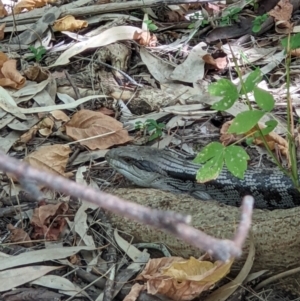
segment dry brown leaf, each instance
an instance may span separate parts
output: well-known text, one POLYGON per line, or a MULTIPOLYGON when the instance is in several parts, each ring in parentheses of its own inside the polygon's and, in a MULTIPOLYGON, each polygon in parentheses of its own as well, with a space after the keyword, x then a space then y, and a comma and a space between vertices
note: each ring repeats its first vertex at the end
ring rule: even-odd
POLYGON ((166 12, 166 17, 167 21, 172 22, 176 22, 185 21, 185 15, 183 11, 179 10, 175 11, 176 10, 171 10, 166 12))
POLYGON ((0 41, 4 39, 5 32, 4 31, 6 24, 7 23, 4 23, 0 25, 0 41))
POLYGON ((52 130, 54 126, 54 120, 48 117, 41 117, 40 116, 41 120, 38 124, 34 126, 21 136, 17 142, 18 145, 27 143, 31 140, 36 136, 37 131, 39 131, 40 134, 44 136, 49 136, 52 132, 52 130))
POLYGON ((238 141, 244 137, 244 135, 238 135, 230 133, 228 133, 228 130, 231 124, 232 124, 232 120, 230 121, 228 121, 223 124, 220 131, 220 140, 222 143, 222 144, 226 146, 231 144, 237 141, 238 141))
POLYGON ((205 68, 208 70, 223 70, 227 67, 228 63, 227 58, 227 54, 222 50, 220 49, 211 54, 206 54, 203 56, 202 57, 203 61, 206 63, 205 68))
POLYGON ((50 136, 48 135, 52 134, 52 130, 55 124, 53 119, 48 117, 46 117, 41 120, 38 125, 39 131, 40 134, 44 136, 50 136))
POLYGON ((19 243, 18 245, 26 247, 32 247, 33 245, 29 236, 23 229, 14 227, 12 224, 8 224, 7 227, 7 228, 10 232, 10 242, 14 242, 19 243), (26 242, 26 243, 23 242, 27 241, 26 242))
POLYGON ((145 289, 145 286, 143 285, 141 285, 137 283, 135 283, 132 287, 128 295, 125 297, 123 301, 135 301, 139 296, 141 292, 141 291, 145 289))
POLYGON ((112 110, 105 107, 101 107, 98 111, 106 115, 113 117, 115 116, 115 112, 112 110))
POLYGON ((292 23, 289 21, 277 21, 275 24, 275 31, 280 34, 286 34, 286 35, 293 32, 293 23, 292 23))
MULTIPOLYGON (((271 150, 279 150, 282 155, 287 157, 288 160, 288 142, 283 138, 275 132, 272 132, 265 136, 265 140, 267 141, 268 145, 271 150)), ((222 127, 220 132, 221 132, 220 140, 224 145, 228 145, 241 139, 246 136, 250 138, 252 133, 257 132, 254 128, 250 130, 250 131, 243 135, 239 135, 231 134, 227 133, 228 129, 232 122, 233 121, 229 121, 229 122, 224 123, 222 127)), ((253 140, 254 145, 255 144, 261 146, 263 145, 263 141, 259 138, 257 138, 253 140)), ((262 129, 266 127, 265 126, 264 124, 259 123, 259 127, 262 129)))
POLYGON ((214 263, 211 262, 198 260, 192 257, 188 260, 178 257, 165 258, 153 259, 148 262, 145 268, 139 276, 135 279, 147 281, 147 292, 151 294, 161 294, 166 296, 175 300, 191 300, 198 296, 202 292, 211 288, 214 284, 225 276, 229 271, 233 261, 233 259, 229 262, 224 264, 223 262, 217 261, 214 263))
POLYGON ((38 130, 38 126, 36 126, 38 125, 34 126, 25 133, 18 139, 17 143, 18 145, 21 144, 25 144, 32 140, 35 136, 38 130))
POLYGON ((63 111, 59 110, 54 110, 56 111, 51 111, 50 113, 53 117, 54 119, 58 121, 62 121, 66 122, 70 120, 70 119, 63 111))
POLYGON ((128 142, 132 140, 132 139, 128 134, 127 130, 123 129, 123 124, 111 117, 101 113, 88 110, 81 110, 74 114, 71 119, 66 125, 66 132, 68 136, 93 150, 98 149, 106 149, 114 145, 123 144, 128 142), (96 138, 90 139, 92 137, 96 138), (84 139, 84 141, 79 141, 84 139))
POLYGON ((71 151, 69 146, 65 145, 60 145, 56 144, 51 146, 45 146, 25 157, 24 161, 28 163, 32 166, 45 171, 64 176, 69 176, 65 172, 66 165, 69 158, 69 155, 71 151))
POLYGON ((300 48, 296 49, 295 49, 291 51, 291 55, 297 57, 299 57, 300 55, 300 48))
MULTIPOLYGON (((17 89, 20 89, 25 85, 26 81, 25 77, 22 76, 16 68, 16 60, 7 60, 5 61, 4 61, 1 69, 0 80, 0 86, 5 87, 9 87, 17 89)), ((3 55, 0 60, 1 62, 4 58, 4 57, 3 55)))
POLYGON ((27 78, 28 79, 36 82, 39 83, 47 79, 48 79, 49 75, 48 74, 44 69, 37 65, 31 66, 31 64, 28 68, 23 71, 25 75, 27 78))
POLYGON ((21 0, 14 8, 14 13, 17 14, 21 13, 23 9, 27 9, 29 11, 34 9, 35 8, 39 8, 44 6, 47 5, 48 1, 46 0, 21 0))
MULTIPOLYGON (((136 32, 135 33, 133 37, 133 41, 134 40, 139 44, 143 46, 149 46, 149 45, 153 38, 151 35, 152 34, 148 31, 144 31, 140 33, 136 32)), ((157 38, 155 37, 156 39, 157 41, 157 38)), ((152 35, 155 36, 154 34, 152 35)))
MULTIPOLYGON (((3 66, 3 64, 7 61, 8 61, 9 58, 8 57, 5 53, 1 52, 0 53, 0 70, 3 66)), ((0 74, 1 76, 1 71, 0 74)))
POLYGON ((54 22, 53 29, 57 31, 73 31, 88 27, 88 22, 86 21, 80 20, 76 20, 74 16, 70 15, 68 15, 54 22))
POLYGON ((0 19, 5 17, 9 14, 8 13, 5 8, 2 1, 0 0, 0 19))
POLYGON ((35 208, 30 222, 34 228, 34 232, 31 236, 35 239, 57 240, 63 229, 66 224, 66 220, 64 216, 68 210, 68 204, 59 202, 61 203, 44 205, 43 203, 39 208, 35 208))
POLYGON ((292 14, 293 10, 293 6, 290 2, 289 0, 280 0, 277 4, 268 14, 273 17, 274 17, 276 21, 287 21, 291 19, 292 14))

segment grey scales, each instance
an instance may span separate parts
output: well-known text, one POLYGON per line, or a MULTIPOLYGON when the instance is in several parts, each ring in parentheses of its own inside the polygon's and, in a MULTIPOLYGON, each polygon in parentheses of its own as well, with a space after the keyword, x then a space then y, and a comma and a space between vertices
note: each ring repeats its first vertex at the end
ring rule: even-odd
POLYGON ((292 208, 300 205, 300 193, 294 186, 290 178, 280 171, 276 169, 257 169, 251 168, 246 171, 243 180, 235 177, 228 170, 224 168, 217 179, 201 184, 196 182, 196 174, 201 165, 195 163, 172 151, 155 149, 147 146, 123 146, 108 151, 106 155, 106 159, 110 166, 116 170, 138 186, 159 189, 176 193, 186 193, 203 200, 215 200, 227 205, 240 206, 243 196, 248 195, 252 195, 255 200, 255 208, 274 210, 292 208))

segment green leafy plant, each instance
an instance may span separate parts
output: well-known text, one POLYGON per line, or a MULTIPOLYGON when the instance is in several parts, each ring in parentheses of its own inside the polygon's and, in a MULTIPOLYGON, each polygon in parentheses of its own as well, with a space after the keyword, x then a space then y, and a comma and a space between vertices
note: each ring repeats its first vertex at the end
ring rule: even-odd
MULTIPOLYGON (((203 27, 211 23, 209 22, 211 21, 205 19, 201 20, 201 21, 199 25, 199 27, 203 27)), ((189 29, 193 29, 197 26, 195 26, 197 21, 196 21, 194 22, 193 22, 190 24, 188 26, 189 29)))
POLYGON ((268 14, 266 14, 259 16, 255 17, 255 18, 252 23, 252 31, 255 33, 259 32, 261 29, 262 24, 268 19, 268 14))
POLYGON ((162 133, 162 131, 165 127, 165 124, 161 123, 157 123, 157 121, 152 119, 148 119, 145 123, 140 122, 142 121, 137 121, 135 125, 135 129, 137 130, 141 130, 145 132, 145 136, 147 133, 150 134, 148 141, 151 141, 161 137, 162 133))
POLYGON ((34 54, 26 59, 32 60, 30 59, 35 59, 36 62, 42 61, 41 60, 43 57, 45 53, 46 55, 46 50, 44 46, 40 46, 36 48, 34 46, 30 46, 29 49, 29 50, 34 54))
MULTIPOLYGON (((300 33, 282 40, 282 45, 285 47, 287 55, 286 65, 287 69, 287 98, 288 102, 287 111, 288 120, 287 136, 289 144, 289 156, 292 166, 290 170, 284 168, 272 152, 269 147, 265 138, 267 134, 274 130, 277 125, 277 120, 270 120, 265 123, 265 127, 262 130, 257 124, 263 116, 274 108, 274 100, 271 94, 257 86, 263 77, 259 68, 252 71, 244 81, 235 59, 234 60, 240 81, 240 88, 227 79, 222 79, 217 82, 210 85, 208 90, 210 94, 221 97, 220 101, 215 103, 211 108, 221 111, 227 110, 242 96, 246 99, 249 109, 238 114, 233 120, 228 130, 228 133, 245 134, 244 140, 251 144, 253 139, 259 137, 263 142, 268 152, 280 169, 283 172, 291 178, 295 186, 299 189, 298 172, 297 168, 296 151, 294 138, 293 117, 290 113, 292 105, 290 101, 289 89, 290 81, 289 75, 290 65, 290 56, 291 50, 300 47, 300 33), (248 94, 252 92, 258 109, 254 109, 249 100, 248 94)), ((202 150, 197 156, 194 161, 203 165, 198 172, 196 177, 199 182, 203 183, 218 177, 224 165, 235 176, 242 179, 247 168, 247 163, 249 157, 243 148, 236 146, 237 142, 229 146, 225 146, 218 142, 212 142, 202 149, 202 150)))
POLYGON ((241 12, 242 8, 238 7, 227 7, 229 8, 225 9, 223 13, 219 23, 220 26, 224 26, 231 25, 233 21, 238 21, 238 14, 241 12))
POLYGON ((158 27, 154 24, 152 20, 145 20, 144 23, 148 26, 146 27, 150 30, 148 31, 154 31, 158 29, 158 27))

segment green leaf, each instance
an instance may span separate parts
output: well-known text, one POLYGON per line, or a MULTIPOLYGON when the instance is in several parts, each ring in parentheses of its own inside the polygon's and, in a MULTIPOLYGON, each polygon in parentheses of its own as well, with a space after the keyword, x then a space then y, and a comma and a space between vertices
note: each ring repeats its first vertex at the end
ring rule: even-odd
POLYGON ((255 24, 257 25, 253 25, 252 28, 252 32, 257 33, 261 30, 261 24, 255 24))
POLYGON ((256 102, 261 109, 269 112, 270 111, 274 108, 274 104, 275 102, 273 96, 268 92, 260 88, 256 87, 254 87, 254 97, 256 102))
MULTIPOLYGON (((265 123, 266 127, 262 129, 261 130, 261 131, 264 136, 268 134, 274 130, 278 124, 279 123, 275 120, 270 120, 266 122, 265 123)), ((259 134, 258 132, 253 135, 256 138, 260 136, 260 132, 259 134)))
POLYGON ((247 162, 250 158, 244 149, 238 146, 232 145, 231 145, 227 147, 226 146, 224 158, 225 160, 225 164, 228 169, 234 176, 239 178, 242 179, 244 178, 244 174, 247 169, 247 162))
POLYGON ((245 111, 238 114, 234 119, 228 130, 228 133, 231 133, 242 134, 247 132, 254 127, 263 116, 266 112, 256 110, 252 110, 250 111, 245 111))
POLYGON ((148 124, 150 125, 147 125, 147 130, 150 131, 157 129, 156 128, 156 126, 152 124, 148 124))
MULTIPOLYGON (((298 33, 290 37, 290 46, 290 50, 296 49, 300 47, 300 33, 298 33)), ((289 37, 287 37, 281 40, 281 43, 287 52, 288 48, 287 50, 288 46, 288 39, 289 37)))
POLYGON ((216 179, 222 170, 223 169, 224 161, 224 153, 222 152, 216 156, 212 158, 199 169, 196 176, 197 181, 201 183, 204 183, 208 181, 216 179))
POLYGON ((208 87, 208 90, 211 95, 218 96, 222 96, 223 98, 218 102, 213 105, 212 108, 221 111, 229 109, 239 97, 239 94, 236 86, 230 81, 226 79, 222 79, 217 82, 212 84, 208 87))
POLYGON ((248 139, 247 137, 245 141, 247 145, 252 145, 254 140, 254 138, 252 137, 248 137, 248 139))
POLYGON ((253 71, 252 71, 246 79, 244 83, 244 85, 241 89, 241 94, 245 94, 250 92, 253 91, 254 87, 260 82, 262 78, 262 74, 259 68, 257 68, 253 71))
POLYGON ((198 163, 204 163, 209 160, 219 155, 219 154, 223 154, 224 148, 225 148, 221 143, 217 142, 211 142, 211 143, 205 146, 197 155, 193 162, 198 163))
POLYGON ((135 124, 135 130, 140 130, 143 126, 142 122, 140 121, 136 121, 135 124))
POLYGON ((151 134, 148 140, 151 141, 155 140, 156 139, 161 136, 161 131, 159 134, 159 131, 154 132, 152 135, 151 134))

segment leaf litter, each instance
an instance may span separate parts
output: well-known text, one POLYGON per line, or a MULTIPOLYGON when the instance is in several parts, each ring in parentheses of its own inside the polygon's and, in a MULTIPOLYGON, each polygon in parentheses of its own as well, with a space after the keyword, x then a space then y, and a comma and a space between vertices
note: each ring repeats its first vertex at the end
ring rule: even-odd
MULTIPOLYGON (((70 2, 61 0, 41 1, 21 0, 12 5, 4 0, 0 2, 0 147, 2 151, 27 162, 31 165, 103 189, 112 183, 103 159, 107 149, 128 143, 147 144, 151 133, 136 130, 136 122, 145 123, 149 120, 166 123, 166 128, 155 142, 158 147, 179 145, 192 155, 195 143, 206 144, 220 131, 214 126, 207 123, 211 120, 218 121, 215 111, 209 107, 221 99, 208 93, 208 83, 217 82, 232 75, 233 60, 232 51, 246 78, 253 64, 259 66, 263 75, 284 74, 281 63, 285 57, 279 45, 280 36, 300 30, 293 23, 293 11, 297 12, 298 7, 293 7, 289 0, 281 0, 272 7, 261 1, 257 12, 261 17, 255 21, 259 33, 254 35, 251 27, 253 7, 249 1, 228 5, 224 3, 201 3, 174 5, 170 0, 168 9, 157 10, 156 6, 146 9, 136 3, 132 15, 126 12, 133 5, 129 2, 99 1, 95 4, 87 0, 70 2), (277 34, 270 33, 270 24, 275 30, 277 34), (12 31, 18 36, 10 40, 12 31), (223 44, 210 43, 222 40, 223 44), (247 17, 238 14, 245 11, 247 17), (233 43, 226 43, 231 38, 233 43)), ((73 200, 42 188, 49 199, 31 205, 22 195, 17 180, 1 173, 2 197, 21 196, 14 208, 29 208, 21 212, 13 211, 5 216, 6 227, 0 229, 4 252, 0 254, 1 292, 6 292, 5 300, 9 300, 9 291, 17 287, 20 298, 26 294, 29 285, 46 287, 64 295, 90 299, 94 292, 88 288, 87 279, 64 278, 68 270, 84 272, 84 267, 92 263, 91 273, 105 278, 109 272, 106 246, 113 243, 122 264, 133 272, 129 280, 148 263, 136 280, 143 280, 146 284, 138 286, 138 282, 132 286, 132 293, 127 295, 125 300, 135 300, 143 289, 154 295, 159 293, 177 300, 191 300, 203 291, 210 291, 230 270, 231 262, 224 265, 192 258, 165 257, 150 260, 147 252, 141 252, 115 232, 113 237, 105 236, 109 225, 101 222, 98 208, 91 207, 83 200, 73 200), (12 256, 7 260, 6 248, 11 248, 12 256)), ((283 132, 278 128, 267 136, 270 147, 279 150, 283 156, 287 156, 287 143, 279 134, 283 132)), ((284 77, 278 77, 268 89, 278 104, 282 98, 284 77)), ((297 106, 298 79, 299 69, 294 69, 291 90, 297 106)), ((241 138, 224 131, 224 122, 220 140, 229 144, 241 138)), ((225 112, 225 119, 230 114, 235 116, 244 109, 244 104, 236 104, 225 112)), ((251 266, 248 260, 236 285, 242 286, 251 266)), ((97 286, 97 294, 101 295, 104 285, 97 286)), ((296 49, 292 54, 297 58, 300 51, 296 49)), ((265 151, 256 147, 259 155, 265 151)), ((282 125, 286 121, 278 115, 282 125)), ((259 139, 254 139, 255 144, 260 145, 259 139)), ((238 84, 236 76, 231 82, 238 84)))

